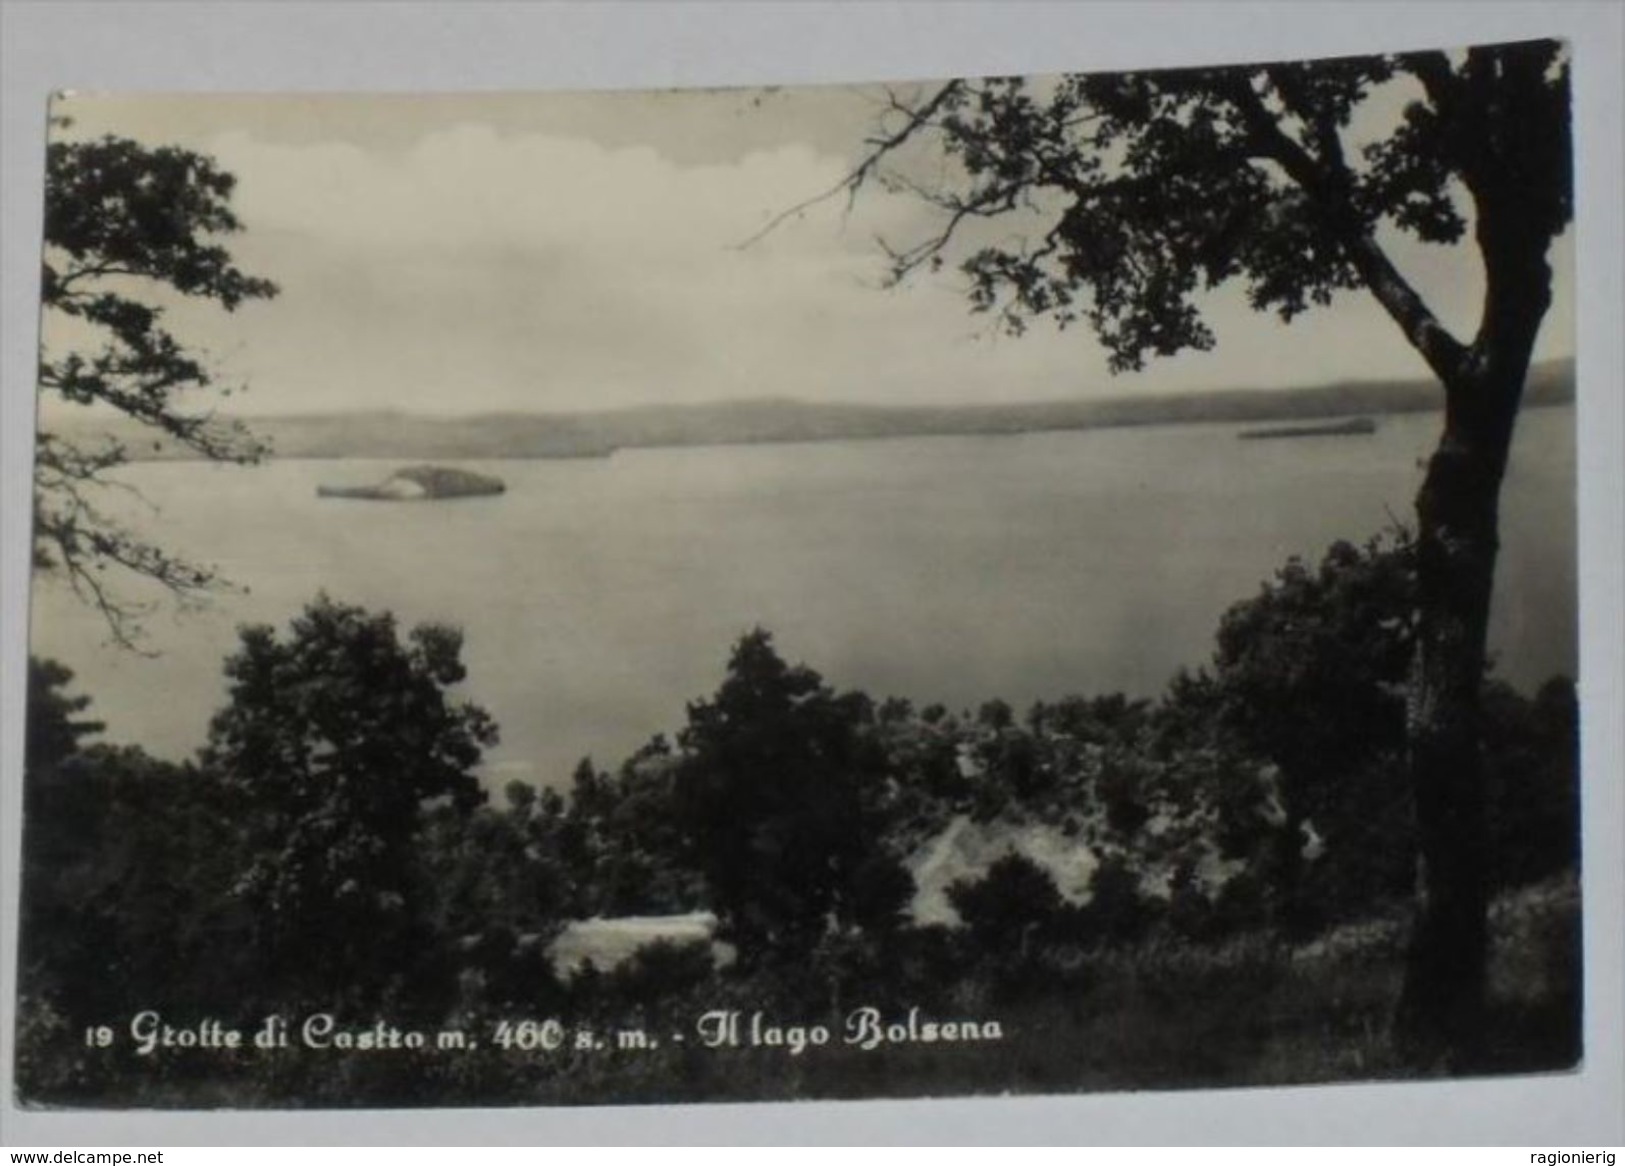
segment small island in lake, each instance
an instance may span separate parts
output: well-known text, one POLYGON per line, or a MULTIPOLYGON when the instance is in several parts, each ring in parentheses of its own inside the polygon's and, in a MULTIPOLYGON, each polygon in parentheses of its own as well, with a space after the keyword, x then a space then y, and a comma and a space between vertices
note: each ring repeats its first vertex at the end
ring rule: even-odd
POLYGON ((1243 430, 1237 436, 1243 440, 1252 440, 1322 436, 1358 436, 1374 434, 1377 428, 1376 420, 1366 417, 1330 422, 1243 430))
POLYGON ((499 494, 505 493, 505 483, 499 478, 459 469, 426 465, 403 467, 381 483, 367 486, 347 487, 318 485, 317 496, 377 500, 427 500, 499 494))

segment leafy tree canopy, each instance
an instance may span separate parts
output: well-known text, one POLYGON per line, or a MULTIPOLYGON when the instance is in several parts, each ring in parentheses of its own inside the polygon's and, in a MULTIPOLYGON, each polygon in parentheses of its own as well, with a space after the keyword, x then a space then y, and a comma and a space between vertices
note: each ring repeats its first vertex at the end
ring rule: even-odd
POLYGON ((1242 279, 1253 307, 1290 318, 1346 289, 1369 288, 1444 380, 1470 356, 1436 319, 1378 242, 1385 228, 1432 244, 1462 241, 1473 218, 1542 242, 1560 234, 1572 216, 1567 62, 1560 42, 1469 49, 1462 57, 1432 52, 1263 65, 1035 78, 961 79, 915 101, 895 97, 864 161, 841 185, 852 194, 870 180, 911 191, 942 211, 940 230, 890 251, 896 276, 942 264, 959 241, 975 307, 995 311, 1017 333, 1036 317, 1088 322, 1108 349, 1113 370, 1139 369, 1147 357, 1213 347, 1214 337, 1199 311, 1198 292, 1242 279), (929 184, 916 179, 920 153, 953 159, 958 171, 929 184), (1390 125, 1375 125, 1363 112, 1379 92, 1403 111, 1390 125), (1000 219, 996 243, 976 225, 1000 219))
POLYGON ((977 943, 988 951, 1000 952, 1026 945, 1034 935, 1054 925, 1066 905, 1050 873, 1022 854, 1011 852, 993 862, 979 880, 960 879, 946 889, 948 900, 977 943))
POLYGON ((231 700, 214 718, 202 765, 225 784, 237 806, 244 866, 238 892, 266 923, 262 939, 267 959, 305 966, 320 952, 328 958, 327 982, 344 979, 333 968, 348 966, 359 989, 397 966, 389 942, 422 925, 427 903, 419 844, 427 810, 436 803, 467 813, 486 800, 473 771, 498 731, 483 708, 450 700, 447 689, 464 679, 459 632, 438 625, 419 626, 402 642, 393 617, 334 602, 323 595, 295 620, 286 639, 265 625, 242 629, 240 650, 225 662, 231 700))
POLYGON ((767 632, 758 629, 742 638, 732 652, 726 678, 713 699, 690 704, 688 726, 682 733, 675 794, 695 859, 707 878, 715 911, 746 960, 765 952, 806 953, 836 924, 877 929, 895 924, 912 891, 912 880, 884 850, 881 826, 873 807, 875 789, 882 777, 883 758, 863 728, 874 719, 870 702, 859 694, 836 695, 811 668, 788 665, 777 653, 767 632))
POLYGON ((1201 292, 1239 281, 1254 308, 1290 319, 1350 288, 1369 292, 1440 381, 1446 422, 1417 498, 1415 624, 1407 747, 1425 872, 1419 917, 1398 1016, 1416 1060, 1473 1058, 1483 1026, 1488 948, 1481 691, 1498 534, 1498 497, 1535 342, 1553 296, 1549 248, 1573 218, 1569 59, 1560 41, 1531 42, 1331 60, 1079 76, 955 80, 909 100, 895 98, 866 155, 833 191, 854 195, 869 181, 910 190, 942 212, 938 230, 890 253, 897 278, 957 256, 974 305, 1019 332, 1034 318, 1087 322, 1105 348, 1113 371, 1139 369, 1147 358, 1212 347, 1216 339, 1201 315, 1201 292), (1471 240, 1483 265, 1484 294, 1474 336, 1456 337, 1393 261, 1392 242, 1407 235, 1430 244, 1471 240), (899 164, 912 150, 936 160, 935 168, 899 164))
POLYGON ((1255 597, 1233 605, 1221 621, 1211 676, 1214 720, 1248 753, 1271 761, 1280 813, 1264 859, 1288 925, 1308 927, 1370 907, 1373 900, 1408 893, 1414 883, 1416 832, 1414 807, 1405 771, 1405 690, 1413 650, 1415 573, 1414 545, 1404 532, 1391 539, 1374 539, 1362 548, 1340 541, 1330 547, 1317 565, 1290 559, 1255 597))
POLYGON ((84 695, 69 695, 67 690, 75 674, 58 661, 30 656, 28 663, 27 716, 25 747, 25 771, 31 784, 57 767, 76 752, 82 739, 99 733, 104 727, 102 722, 75 718, 89 707, 92 699, 84 695))
MULTIPOLYGON (((175 147, 148 147, 126 139, 107 137, 93 141, 55 141, 47 151, 42 292, 45 326, 38 377, 40 391, 72 405, 107 407, 212 460, 255 461, 265 450, 242 427, 184 407, 186 394, 215 386, 215 374, 165 326, 165 302, 178 296, 213 301, 227 311, 277 293, 274 283, 241 272, 219 240, 242 229, 229 204, 236 180, 206 157, 175 147)), ((79 595, 102 613, 116 642, 134 647, 147 606, 107 579, 107 567, 123 568, 183 599, 196 597, 220 582, 211 570, 177 557, 124 527, 99 500, 109 472, 128 460, 128 450, 112 440, 93 446, 73 442, 42 427, 36 438, 33 555, 36 568, 61 572, 79 595)))

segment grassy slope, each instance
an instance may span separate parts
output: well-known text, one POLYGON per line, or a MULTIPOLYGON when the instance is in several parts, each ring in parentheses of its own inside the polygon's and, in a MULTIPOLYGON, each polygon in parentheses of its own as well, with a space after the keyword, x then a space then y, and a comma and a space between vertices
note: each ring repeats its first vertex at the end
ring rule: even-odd
MULTIPOLYGON (((1386 1026, 1402 977, 1405 918, 1399 912, 1333 931, 1309 946, 1290 948, 1262 936, 1241 936, 1213 949, 1154 942, 1129 950, 1072 956, 1014 995, 983 975, 964 981, 930 1014, 999 1019, 1007 1038, 999 1043, 894 1045, 866 1052, 838 1040, 793 1057, 784 1049, 705 1050, 690 1041, 637 1051, 501 1051, 491 1047, 465 1054, 251 1054, 235 1062, 178 1053, 135 1064, 105 1081, 93 1104, 141 1107, 540 1105, 1036 1094, 1328 1083, 1418 1076, 1390 1048, 1386 1026)), ((1483 1060, 1473 1073, 1537 1073, 1571 1068, 1579 1060, 1579 888, 1572 875, 1503 895, 1492 908, 1491 1017, 1483 1060)), ((651 1006, 621 1006, 602 1014, 598 1030, 613 1022, 659 1034, 685 1028, 706 1008, 758 1008, 752 984, 724 978, 651 1006)), ((850 1000, 828 1015, 778 1013, 782 1022, 830 1023, 864 1000, 850 1000)))

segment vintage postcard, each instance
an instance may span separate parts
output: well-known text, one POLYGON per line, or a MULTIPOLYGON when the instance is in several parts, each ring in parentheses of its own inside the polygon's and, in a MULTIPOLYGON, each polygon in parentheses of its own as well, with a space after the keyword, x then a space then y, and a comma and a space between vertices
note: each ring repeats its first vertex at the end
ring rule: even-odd
POLYGON ((499 1107, 1063 1094, 1560 1072, 1583 1059, 1571 49, 1536 40, 1194 69, 681 91, 411 95, 60 94, 47 141, 15 1031, 16 1102, 42 1110, 499 1107))

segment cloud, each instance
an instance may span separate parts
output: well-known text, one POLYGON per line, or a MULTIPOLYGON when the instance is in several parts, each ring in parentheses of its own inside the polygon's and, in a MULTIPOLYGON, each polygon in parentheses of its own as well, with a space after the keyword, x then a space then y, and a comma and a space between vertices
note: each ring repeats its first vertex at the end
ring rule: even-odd
POLYGON ((236 204, 251 231, 238 244, 239 255, 282 283, 284 296, 243 328, 261 333, 284 330, 276 348, 258 344, 257 365, 293 393, 305 357, 310 368, 343 369, 348 392, 374 396, 385 381, 411 404, 427 404, 453 369, 479 377, 493 407, 576 407, 611 400, 706 399, 739 391, 776 392, 776 380, 869 339, 896 343, 932 296, 910 303, 875 292, 885 266, 872 237, 905 229, 920 209, 878 190, 848 217, 838 201, 820 204, 748 247, 740 247, 777 213, 835 185, 845 172, 842 160, 796 145, 752 153, 731 164, 677 165, 649 147, 607 149, 590 142, 549 136, 503 137, 484 127, 466 126, 428 136, 405 154, 385 155, 342 144, 272 145, 235 133, 213 142, 213 152, 240 180, 236 204))
MULTIPOLYGON (((207 304, 176 308, 175 318, 254 390, 240 404, 257 412, 386 407, 424 410, 575 409, 769 395, 891 402, 1004 401, 1224 385, 1278 385, 1354 376, 1423 375, 1426 371, 1370 297, 1357 292, 1287 328, 1250 311, 1238 288, 1224 288, 1205 305, 1220 348, 1158 363, 1140 377, 1110 378, 1101 349, 1081 326, 1063 333, 1041 324, 1019 340, 998 338, 989 318, 972 315, 952 270, 883 292, 884 258, 875 238, 912 243, 932 228, 929 211, 911 196, 870 187, 850 209, 839 196, 812 205, 748 247, 739 246, 779 213, 837 185, 850 159, 800 142, 681 162, 646 144, 609 145, 556 132, 521 133, 471 123, 439 127, 400 149, 333 141, 271 141, 239 129, 199 143, 239 179, 235 202, 248 230, 231 243, 244 268, 278 281, 283 295, 228 316, 207 304)), ((1480 295, 1468 252, 1412 248, 1399 256, 1451 324, 1470 324, 1480 295)), ((1547 334, 1566 337, 1568 308, 1561 303, 1547 334)), ((1569 279, 1570 259, 1559 256, 1559 281, 1569 279)))
MULTIPOLYGON (((835 184, 844 174, 844 161, 796 144, 752 153, 733 163, 678 166, 647 145, 612 149, 585 140, 550 136, 504 136, 485 126, 464 125, 428 135, 406 153, 373 152, 341 143, 298 146, 264 144, 242 133, 218 137, 213 150, 226 167, 245 177, 236 197, 245 218, 262 228, 306 233, 325 243, 391 250, 584 247, 613 256, 676 257, 735 246, 779 211, 835 184)), ((865 203, 870 210, 888 200, 879 196, 865 203)), ((780 241, 798 236, 794 230, 781 234, 780 241)))

